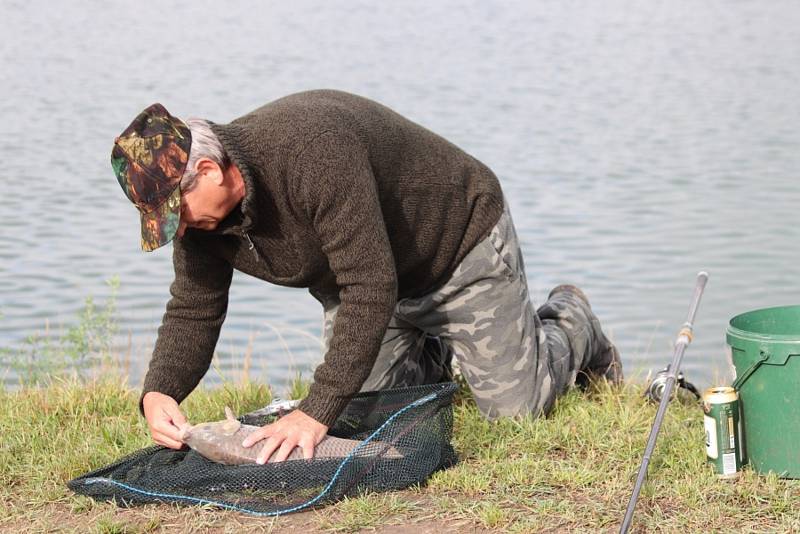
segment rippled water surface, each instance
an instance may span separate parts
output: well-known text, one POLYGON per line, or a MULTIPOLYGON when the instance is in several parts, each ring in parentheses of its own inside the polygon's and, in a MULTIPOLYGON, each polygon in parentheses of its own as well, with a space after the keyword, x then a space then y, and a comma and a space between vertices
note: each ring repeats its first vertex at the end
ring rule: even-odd
MULTIPOLYGON (((88 294, 101 301, 109 294, 103 280, 119 275, 119 350, 131 356, 131 384, 141 384, 172 280, 171 246, 147 255, 138 249, 138 217, 113 178, 108 160, 113 139, 143 107, 160 100, 174 114, 225 122, 280 96, 309 88, 339 88, 374 98, 452 140, 496 170, 505 189, 520 236, 532 291, 539 304, 553 285, 566 281, 581 285, 621 348, 628 373, 641 376, 668 363, 676 332, 685 317, 696 271, 706 269, 712 274, 684 364, 688 377, 703 386, 726 377, 724 330, 730 316, 756 307, 800 303, 800 235, 798 173, 800 166, 800 4, 787 1, 696 2, 681 0, 669 2, 224 2, 174 2, 154 8, 131 2, 3 2, 0 12, 5 24, 0 49, 0 347, 15 347, 34 332, 70 326, 88 294)), ((281 387, 297 368, 309 373, 321 356, 318 341, 322 310, 305 291, 277 287, 237 274, 215 368, 205 380, 236 379, 249 345, 253 358, 250 375, 281 387)))

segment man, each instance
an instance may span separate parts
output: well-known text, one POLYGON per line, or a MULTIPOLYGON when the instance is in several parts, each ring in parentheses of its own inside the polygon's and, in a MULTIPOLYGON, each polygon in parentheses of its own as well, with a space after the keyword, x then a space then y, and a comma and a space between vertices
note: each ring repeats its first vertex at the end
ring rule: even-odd
POLYGON ((179 429, 186 421, 178 405, 194 388, 208 369, 226 311, 233 268, 278 285, 307 288, 324 306, 326 351, 324 362, 317 367, 310 392, 295 411, 247 438, 245 447, 263 441, 258 461, 282 461, 298 445, 307 459, 353 394, 360 391, 449 380, 450 360, 454 355, 482 413, 488 418, 547 413, 556 397, 579 379, 595 376, 618 382, 623 377, 618 353, 602 332, 584 294, 573 286, 557 286, 538 312, 531 305, 515 230, 498 180, 489 168, 442 138, 377 103, 345 92, 322 90, 296 94, 274 101, 228 124, 178 120, 157 103, 143 111, 115 142, 111 163, 125 194, 141 211, 143 248, 150 251, 173 240, 174 283, 142 392, 141 407, 156 443, 179 449, 179 429))

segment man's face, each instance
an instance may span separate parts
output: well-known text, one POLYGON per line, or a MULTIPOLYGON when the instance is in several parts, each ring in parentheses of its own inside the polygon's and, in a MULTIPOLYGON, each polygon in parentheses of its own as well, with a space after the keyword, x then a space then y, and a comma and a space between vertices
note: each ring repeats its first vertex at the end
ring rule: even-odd
POLYGON ((188 192, 181 195, 181 209, 180 222, 177 234, 181 238, 187 227, 208 231, 214 230, 221 221, 230 213, 240 200, 231 186, 230 181, 221 171, 217 173, 210 173, 200 174, 196 179, 194 187, 188 192))

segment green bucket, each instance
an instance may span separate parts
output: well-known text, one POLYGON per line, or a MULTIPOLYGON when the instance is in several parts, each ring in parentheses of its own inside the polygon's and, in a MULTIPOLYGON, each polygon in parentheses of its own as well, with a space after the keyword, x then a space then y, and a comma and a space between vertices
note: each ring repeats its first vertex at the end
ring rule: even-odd
POLYGON ((746 454, 750 464, 759 473, 772 472, 783 478, 800 478, 800 306, 782 306, 751 311, 734 317, 730 321, 726 335, 737 377, 733 385, 739 393, 743 414, 746 454))

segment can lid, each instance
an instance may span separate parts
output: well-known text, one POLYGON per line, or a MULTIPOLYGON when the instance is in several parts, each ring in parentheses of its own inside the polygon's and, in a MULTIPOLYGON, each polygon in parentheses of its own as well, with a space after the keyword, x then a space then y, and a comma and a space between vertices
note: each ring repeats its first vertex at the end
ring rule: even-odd
POLYGON ((718 386, 716 387, 712 387, 705 390, 703 397, 704 402, 713 403, 718 403, 731 402, 737 400, 736 390, 730 386, 718 386))

